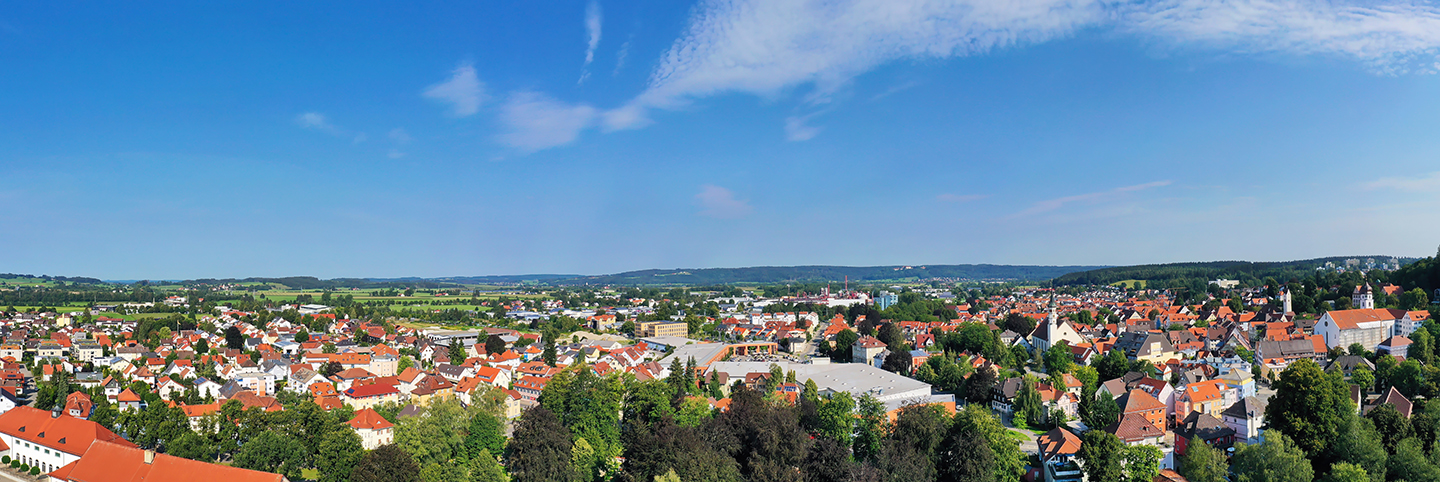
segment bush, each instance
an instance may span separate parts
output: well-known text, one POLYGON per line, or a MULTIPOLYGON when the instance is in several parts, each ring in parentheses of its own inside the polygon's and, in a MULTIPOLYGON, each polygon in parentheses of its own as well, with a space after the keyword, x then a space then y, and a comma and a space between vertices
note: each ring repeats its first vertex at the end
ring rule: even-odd
POLYGON ((7 455, 0 457, 0 463, 7 464, 11 463, 11 457, 7 455))
POLYGON ((24 464, 22 463, 19 468, 22 472, 27 472, 30 468, 29 464, 24 464))
POLYGON ((13 460, 9 463, 12 468, 19 468, 21 464, 18 460, 13 460))
POLYGON ((41 472, 39 467, 32 467, 29 472, 32 476, 38 476, 41 472))

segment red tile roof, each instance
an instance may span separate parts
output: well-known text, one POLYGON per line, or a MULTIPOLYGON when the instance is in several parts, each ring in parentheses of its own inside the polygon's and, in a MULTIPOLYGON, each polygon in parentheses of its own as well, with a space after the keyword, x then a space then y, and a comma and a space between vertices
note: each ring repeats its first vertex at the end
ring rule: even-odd
POLYGON ((209 480, 233 482, 278 482, 284 480, 283 475, 200 462, 164 454, 154 454, 152 462, 146 463, 147 452, 133 446, 101 441, 96 441, 80 459, 48 475, 57 480, 79 482, 119 481, 138 482, 154 482, 190 480, 209 480))
POLYGON ((366 408, 355 413, 355 417, 348 422, 351 427, 357 429, 363 429, 380 430, 393 427, 393 424, 386 420, 374 410, 370 408, 366 408))
POLYGON ((132 444, 97 423, 68 416, 64 414, 54 417, 51 412, 26 406, 20 406, 0 415, 0 432, 26 441, 71 454, 84 454, 92 442, 98 440, 109 441, 130 446, 132 444))

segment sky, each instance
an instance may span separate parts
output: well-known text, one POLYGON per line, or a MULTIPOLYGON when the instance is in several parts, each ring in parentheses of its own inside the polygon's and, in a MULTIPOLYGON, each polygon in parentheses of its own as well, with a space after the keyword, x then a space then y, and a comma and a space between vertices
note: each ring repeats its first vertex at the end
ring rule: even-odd
POLYGON ((10 2, 0 13, 0 272, 124 279, 176 279, 266 276, 379 277, 544 273, 599 274, 639 269, 796 265, 997 264, 1107 265, 1216 260, 1284 260, 1346 255, 1431 256, 1440 238, 1440 3, 1387 0, 1136 0, 830 0, 557 0, 540 2, 154 2, 75 7, 51 2, 10 2))

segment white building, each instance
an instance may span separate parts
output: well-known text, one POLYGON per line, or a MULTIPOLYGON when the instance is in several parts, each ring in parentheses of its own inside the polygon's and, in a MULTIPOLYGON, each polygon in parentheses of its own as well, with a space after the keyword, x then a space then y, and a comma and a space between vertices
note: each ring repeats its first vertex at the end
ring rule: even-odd
POLYGON ((348 422, 361 438, 363 447, 367 450, 373 450, 383 445, 393 443, 393 424, 386 420, 371 408, 366 408, 356 412, 354 419, 348 422))
POLYGON ((1380 309, 1354 309, 1346 310, 1328 311, 1315 323, 1314 332, 1323 336, 1328 347, 1347 347, 1357 342, 1368 350, 1374 350, 1382 341, 1393 336, 1408 336, 1419 324, 1410 318, 1408 312, 1402 310, 1380 309))
POLYGON ((131 447, 135 445, 94 422, 77 418, 58 412, 45 411, 26 406, 21 406, 0 415, 0 440, 7 448, 0 453, 8 454, 12 459, 41 469, 42 473, 48 473, 80 459, 97 439, 131 447))

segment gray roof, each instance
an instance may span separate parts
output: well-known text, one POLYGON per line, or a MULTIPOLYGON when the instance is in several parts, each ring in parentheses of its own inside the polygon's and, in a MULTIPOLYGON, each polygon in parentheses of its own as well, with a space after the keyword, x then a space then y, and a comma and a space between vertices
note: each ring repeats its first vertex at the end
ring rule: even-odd
POLYGON ((1258 416, 1263 416, 1267 405, 1265 402, 1254 396, 1247 396, 1226 409, 1222 412, 1222 416, 1246 419, 1258 416))

